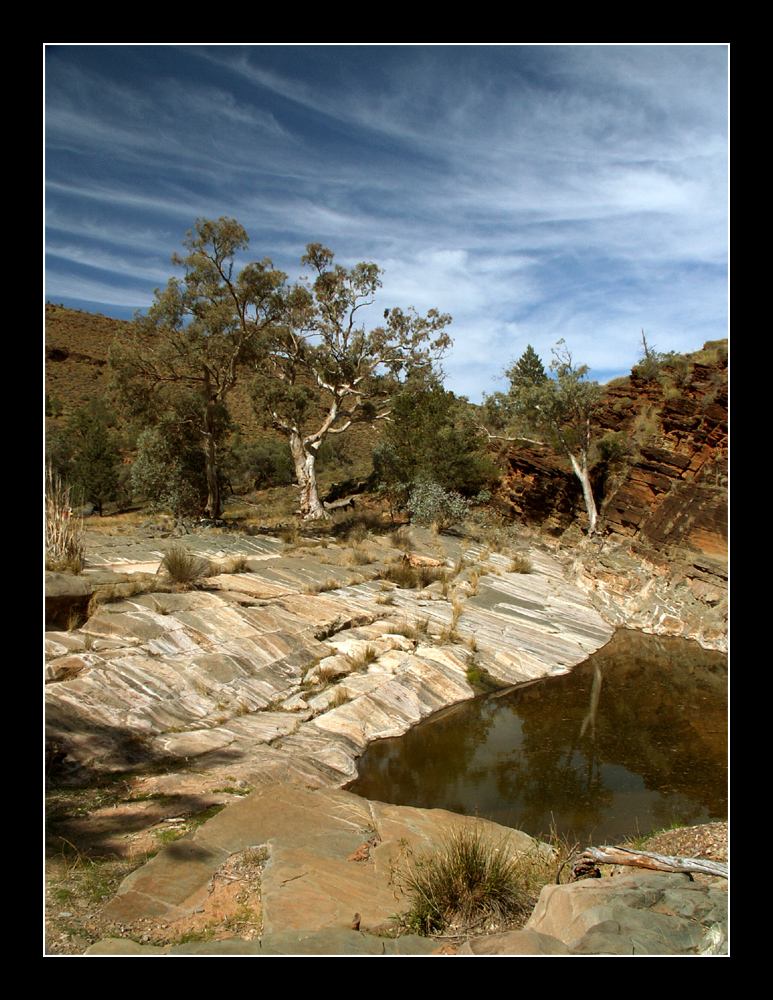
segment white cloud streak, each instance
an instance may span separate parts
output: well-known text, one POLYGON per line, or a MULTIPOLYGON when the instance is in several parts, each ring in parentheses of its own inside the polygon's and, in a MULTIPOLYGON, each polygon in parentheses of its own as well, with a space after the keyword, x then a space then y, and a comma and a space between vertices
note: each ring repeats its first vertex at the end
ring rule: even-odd
POLYGON ((722 336, 726 325, 727 186, 726 51, 714 46, 367 48, 348 49, 261 47, 174 49, 163 47, 142 54, 142 70, 116 72, 78 49, 52 52, 47 77, 47 207, 58 296, 124 304, 127 282, 147 281, 147 295, 171 273, 167 261, 196 217, 236 216, 252 235, 254 256, 270 256, 294 278, 305 243, 317 239, 333 247, 342 263, 373 259, 385 269, 383 304, 438 308, 453 314, 454 350, 446 363, 452 386, 478 399, 507 361, 530 342, 546 357, 560 335, 572 342, 576 355, 602 371, 624 371, 636 360, 641 325, 662 349, 695 349, 700 338, 722 336), (86 277, 85 265, 114 272, 112 293, 109 278, 86 277))

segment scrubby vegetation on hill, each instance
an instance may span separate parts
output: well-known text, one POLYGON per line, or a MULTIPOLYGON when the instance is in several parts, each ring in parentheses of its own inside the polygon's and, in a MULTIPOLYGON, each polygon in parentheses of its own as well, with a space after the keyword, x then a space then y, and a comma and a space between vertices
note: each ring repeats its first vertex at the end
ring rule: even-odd
MULTIPOLYGON (((370 495, 364 506, 407 513, 413 483, 429 481, 468 498, 490 489, 489 518, 527 520, 563 531, 581 517, 582 499, 567 460, 525 443, 489 441, 484 448, 481 410, 434 384, 408 387, 395 403, 392 421, 357 424, 344 435, 327 438, 319 449, 317 464, 323 497, 334 483, 342 484, 331 496, 341 499, 367 485, 370 495)), ((689 355, 662 354, 653 349, 631 373, 602 387, 596 419, 598 429, 589 459, 591 483, 600 508, 601 531, 636 532, 676 482, 664 466, 650 469, 654 449, 676 454, 674 470, 683 493, 687 480, 724 490, 726 483, 727 412, 727 341, 716 341, 689 355)), ((141 427, 118 416, 106 362, 112 340, 127 337, 131 323, 50 304, 46 311, 46 409, 47 453, 53 467, 71 484, 73 501, 109 511, 152 500, 159 509, 172 509, 175 477, 180 480, 178 512, 200 512, 205 494, 193 439, 188 459, 178 442, 168 460, 141 435, 141 427)), ((247 387, 238 384, 229 403, 230 425, 224 441, 222 469, 224 496, 244 498, 248 507, 229 499, 227 511, 262 517, 266 524, 288 523, 297 505, 291 456, 285 439, 257 422, 247 387)), ((669 533, 671 522, 657 523, 655 531, 669 533)))

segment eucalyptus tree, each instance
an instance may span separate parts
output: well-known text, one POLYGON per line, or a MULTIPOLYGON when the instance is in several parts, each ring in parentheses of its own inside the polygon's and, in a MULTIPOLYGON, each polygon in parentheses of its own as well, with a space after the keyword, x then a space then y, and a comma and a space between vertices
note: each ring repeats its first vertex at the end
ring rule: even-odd
POLYGON ((311 273, 286 294, 284 319, 263 342, 253 387, 255 410, 288 440, 296 476, 301 516, 308 521, 328 517, 318 495, 316 461, 321 444, 328 436, 342 434, 358 423, 379 421, 388 417, 392 398, 408 375, 430 371, 451 342, 445 330, 452 318, 431 308, 423 317, 413 309, 385 308, 382 323, 371 327, 362 319, 381 285, 382 270, 374 263, 362 262, 348 268, 336 263, 333 252, 319 243, 310 243, 300 263, 311 273))
POLYGON ((506 373, 510 380, 509 392, 495 394, 486 400, 485 411, 489 426, 486 430, 490 438, 545 444, 568 459, 575 475, 580 483, 588 519, 588 533, 593 534, 597 530, 598 514, 590 480, 591 449, 594 438, 594 423, 602 392, 598 383, 588 379, 589 366, 576 364, 563 339, 552 350, 553 358, 549 366, 550 376, 528 354, 530 347, 506 373), (498 433, 490 431, 492 425, 498 433))
POLYGON ((250 245, 246 231, 236 220, 224 217, 217 220, 199 219, 183 241, 187 254, 173 256, 172 263, 183 268, 184 277, 171 277, 165 288, 157 291, 147 315, 135 318, 131 337, 114 345, 109 355, 116 382, 129 412, 156 426, 175 424, 193 427, 200 443, 207 487, 206 512, 215 519, 222 510, 219 449, 229 424, 228 401, 248 362, 255 360, 261 340, 285 314, 285 275, 267 259, 237 268, 236 257, 250 245))

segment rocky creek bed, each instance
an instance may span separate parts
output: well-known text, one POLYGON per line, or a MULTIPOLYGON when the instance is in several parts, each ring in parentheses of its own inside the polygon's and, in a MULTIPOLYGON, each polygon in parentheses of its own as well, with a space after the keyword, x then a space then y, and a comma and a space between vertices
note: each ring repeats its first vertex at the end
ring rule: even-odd
MULTIPOLYGON (((80 953, 108 926, 117 927, 118 940, 92 946, 101 954, 143 948, 205 950, 216 946, 199 939, 220 919, 220 953, 382 953, 409 948, 427 951, 427 943, 362 941, 362 933, 342 925, 375 890, 368 882, 358 897, 352 872, 369 870, 346 858, 367 840, 377 818, 380 844, 397 842, 383 833, 391 809, 336 790, 356 776, 356 760, 372 740, 401 733, 444 706, 475 697, 480 670, 500 685, 513 685, 567 671, 609 640, 614 630, 568 580, 560 563, 544 550, 529 551, 532 573, 511 572, 511 558, 451 538, 417 535, 418 557, 445 564, 449 578, 421 590, 404 590, 379 578, 385 567, 403 559, 386 537, 372 536, 358 546, 312 545, 289 548, 276 539, 213 534, 186 537, 186 545, 215 560, 242 555, 250 572, 217 574, 192 591, 176 593, 148 582, 168 542, 92 539, 87 570, 74 584, 89 612, 80 627, 46 633, 46 713, 52 784, 77 801, 80 790, 124 782, 127 790, 100 809, 63 804, 50 825, 49 851, 53 864, 89 864, 94 856, 138 861, 137 842, 160 852, 121 884, 103 890, 109 898, 91 925, 70 929, 64 881, 48 911, 68 916, 54 919, 46 948, 80 953), (360 838, 341 859, 341 843, 315 879, 295 876, 309 861, 293 857, 291 841, 308 828, 301 822, 297 797, 314 794, 339 821, 344 814, 345 840, 360 838), (273 839, 253 813, 283 796, 295 818, 272 840, 289 851, 286 869, 263 847, 273 839), (262 901, 234 890, 227 920, 211 901, 224 895, 217 883, 236 884, 239 871, 260 871, 262 901), (317 884, 317 898, 295 903, 304 925, 292 924, 268 891, 276 875, 276 899, 286 899, 290 883, 317 884), (174 928, 167 937, 142 929, 144 920, 174 928), (239 816, 252 817, 238 833, 225 833, 239 816), (207 820, 195 831, 186 818, 197 815, 207 820)), ((400 821, 430 842, 443 827, 435 810, 408 810, 400 821)), ((67 600, 69 580, 52 575, 46 593, 59 620, 67 600)), ((679 948, 701 951, 705 937, 678 938, 679 948)), ((366 919, 376 927, 387 908, 386 899, 366 919)), ((714 926, 713 902, 701 927, 714 926)))

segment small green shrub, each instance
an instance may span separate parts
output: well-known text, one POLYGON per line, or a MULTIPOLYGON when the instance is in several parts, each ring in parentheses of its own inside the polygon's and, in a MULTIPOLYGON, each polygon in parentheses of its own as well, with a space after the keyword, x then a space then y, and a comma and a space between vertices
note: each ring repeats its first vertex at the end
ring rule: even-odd
POLYGON ((464 521, 469 513, 469 502, 458 493, 445 489, 437 483, 424 480, 416 483, 410 493, 407 503, 407 507, 414 521, 418 524, 427 526, 434 525, 441 531, 464 521))
POLYGON ((392 869, 392 882, 407 898, 410 907, 403 917, 404 924, 413 931, 425 935, 448 932, 463 934, 475 929, 499 929, 509 926, 529 913, 535 901, 534 893, 527 874, 511 851, 506 839, 497 842, 484 835, 480 829, 460 827, 447 835, 436 850, 414 857, 410 854, 392 869))
POLYGON ((612 464, 622 462, 631 455, 631 446, 627 435, 622 432, 618 432, 610 431, 598 440, 597 447, 600 461, 606 464, 612 464))

